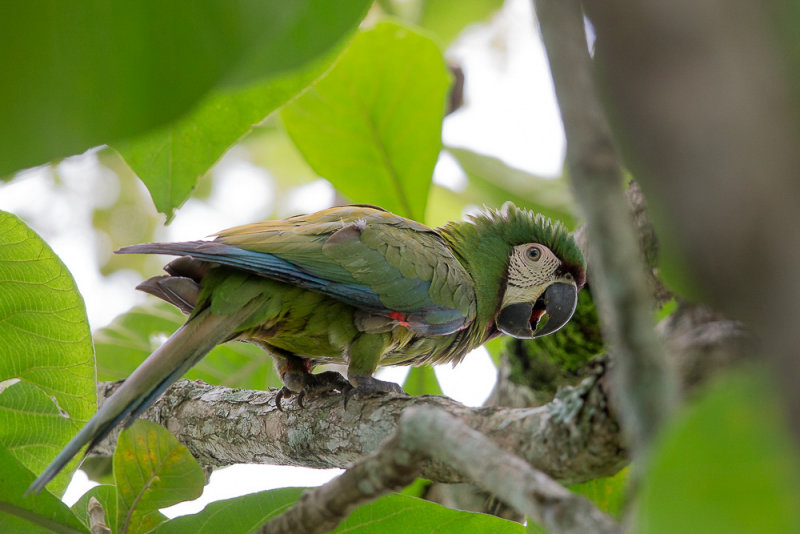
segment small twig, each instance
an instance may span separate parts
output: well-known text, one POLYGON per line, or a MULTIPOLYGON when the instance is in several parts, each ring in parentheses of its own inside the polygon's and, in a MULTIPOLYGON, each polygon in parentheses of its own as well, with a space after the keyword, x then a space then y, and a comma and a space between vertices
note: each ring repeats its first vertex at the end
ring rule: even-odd
POLYGON ((595 84, 593 66, 587 48, 583 17, 578 0, 535 0, 535 6, 549 60, 567 139, 567 157, 572 185, 587 222, 592 287, 598 301, 604 334, 615 357, 614 376, 626 430, 637 452, 643 452, 673 408, 677 395, 667 367, 665 353, 654 332, 651 313, 652 306, 645 268, 638 249, 629 211, 622 193, 623 174, 612 136, 595 84))
POLYGON ((543 473, 534 469, 523 459, 508 452, 446 412, 433 408, 408 408, 403 415, 397 430, 377 451, 334 480, 305 494, 292 509, 263 526, 261 533, 293 533, 297 532, 322 533, 331 529, 356 507, 411 482, 420 469, 422 459, 427 456, 450 466, 541 524, 552 534, 569 533, 615 533, 620 531, 617 523, 584 498, 571 492, 543 473))

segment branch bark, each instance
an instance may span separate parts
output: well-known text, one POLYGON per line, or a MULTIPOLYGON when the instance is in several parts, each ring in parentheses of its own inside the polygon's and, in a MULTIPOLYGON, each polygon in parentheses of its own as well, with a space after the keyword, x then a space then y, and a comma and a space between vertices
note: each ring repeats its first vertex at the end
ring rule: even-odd
POLYGON ((409 408, 403 414, 395 431, 376 452, 366 457, 338 478, 305 494, 292 509, 264 525, 260 532, 274 534, 302 532, 317 534, 331 530, 356 507, 407 484, 414 479, 426 457, 448 466, 468 479, 479 481, 480 485, 541 524, 552 534, 587 533, 608 534, 620 532, 619 525, 584 498, 571 492, 546 475, 534 469, 523 459, 501 448, 482 434, 470 428, 459 419, 437 408, 409 408))
POLYGON ((549 61, 567 139, 567 159, 573 189, 586 220, 592 286, 598 302, 604 335, 615 357, 615 389, 620 400, 625 428, 636 451, 643 452, 674 407, 676 397, 664 351, 655 334, 651 320, 652 303, 645 270, 629 213, 621 188, 624 179, 621 164, 595 83, 593 66, 587 48, 582 10, 578 0, 535 0, 535 7, 549 61))
MULTIPOLYGON (((238 463, 258 463, 326 468, 346 468, 376 449, 397 427, 400 418, 405 409, 426 407, 443 410, 492 440, 505 450, 514 452, 555 479, 570 484, 610 475, 622 468, 628 461, 615 416, 610 410, 601 374, 587 379, 577 387, 564 389, 553 402, 538 408, 516 409, 466 407, 445 397, 381 395, 360 400, 352 398, 345 411, 340 395, 323 395, 304 399, 305 409, 300 409, 293 403, 286 403, 285 412, 275 408, 275 391, 238 390, 185 380, 174 384, 142 417, 166 426, 203 464, 222 466, 238 463)), ((421 466, 422 477, 441 482, 466 481, 462 472, 436 460, 427 460, 421 466)), ((95 454, 110 455, 119 433, 115 432, 94 449, 95 454)), ((99 396, 104 399, 113 392, 117 383, 100 385, 99 396)))

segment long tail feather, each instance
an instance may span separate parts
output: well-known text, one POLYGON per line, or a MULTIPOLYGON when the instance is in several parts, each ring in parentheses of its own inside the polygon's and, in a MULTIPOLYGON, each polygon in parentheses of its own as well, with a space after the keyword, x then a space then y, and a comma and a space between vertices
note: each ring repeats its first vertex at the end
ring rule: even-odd
POLYGON ((214 347, 230 338, 252 306, 247 306, 234 316, 217 316, 206 309, 186 323, 140 365, 112 396, 108 398, 94 415, 45 470, 30 486, 27 493, 39 493, 87 443, 93 446, 105 437, 121 421, 129 416, 131 421, 153 402, 167 387, 178 379, 214 347))

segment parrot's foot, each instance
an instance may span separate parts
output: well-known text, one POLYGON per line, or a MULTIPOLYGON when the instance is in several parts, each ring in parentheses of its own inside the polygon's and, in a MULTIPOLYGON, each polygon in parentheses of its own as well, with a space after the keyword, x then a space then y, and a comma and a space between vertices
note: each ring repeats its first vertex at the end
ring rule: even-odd
POLYGON ((353 389, 352 385, 340 374, 334 371, 328 371, 316 374, 296 372, 287 372, 283 377, 285 384, 278 392, 276 396, 276 406, 279 411, 283 411, 281 400, 297 394, 297 402, 300 408, 304 408, 303 399, 307 396, 338 390, 344 394, 353 389))
POLYGON ((407 395, 399 385, 393 382, 379 380, 370 376, 358 376, 356 381, 351 378, 353 382, 357 381, 357 385, 347 391, 343 392, 345 410, 350 399, 354 397, 359 398, 377 393, 393 393, 403 395, 407 395))

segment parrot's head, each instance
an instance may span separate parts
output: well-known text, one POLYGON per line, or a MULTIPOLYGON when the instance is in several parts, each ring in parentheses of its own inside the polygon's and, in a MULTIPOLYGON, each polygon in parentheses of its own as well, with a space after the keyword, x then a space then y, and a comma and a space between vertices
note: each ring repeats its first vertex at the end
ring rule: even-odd
POLYGON ((465 263, 475 283, 478 300, 478 317, 488 329, 489 337, 501 332, 517 338, 534 338, 555 332, 568 322, 576 308, 578 292, 586 281, 586 265, 583 255, 574 238, 563 224, 507 202, 498 210, 488 209, 468 216, 466 221, 450 223, 439 229, 465 263))
POLYGON ((528 243, 514 246, 508 261, 505 290, 495 321, 496 327, 503 333, 518 338, 533 338, 543 336, 557 331, 569 321, 575 310, 577 302, 577 294, 584 281, 583 268, 560 260, 551 249, 541 243, 528 243))

